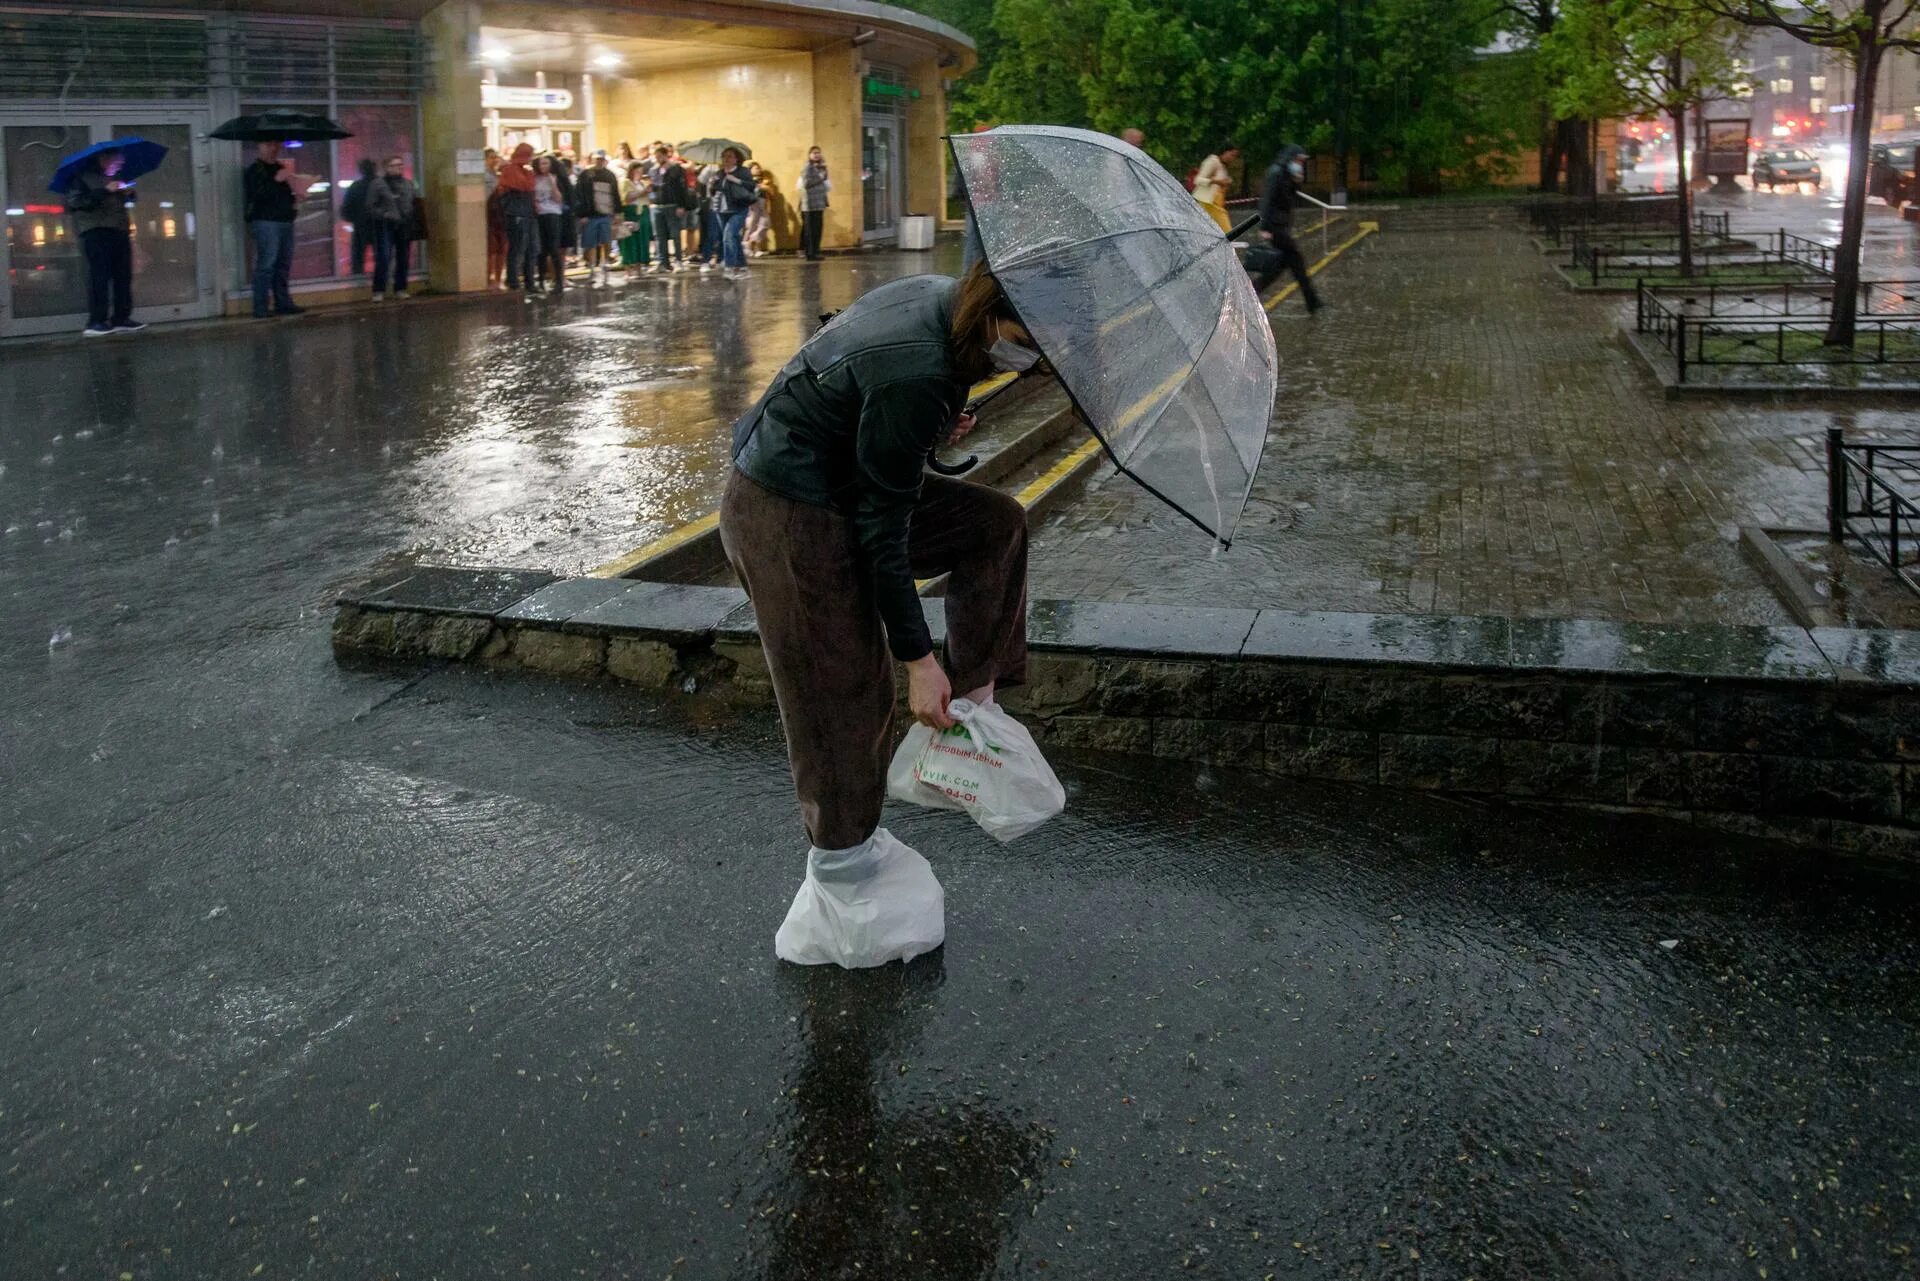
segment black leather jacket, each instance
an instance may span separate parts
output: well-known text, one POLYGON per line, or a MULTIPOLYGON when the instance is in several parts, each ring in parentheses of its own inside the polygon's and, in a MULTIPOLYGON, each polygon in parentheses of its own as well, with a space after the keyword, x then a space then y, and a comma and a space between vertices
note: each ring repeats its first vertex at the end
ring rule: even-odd
POLYGON ((864 295, 813 336, 785 366, 762 397, 733 427, 734 466, 753 481, 792 500, 839 510, 852 520, 893 657, 905 663, 927 655, 933 649, 909 563, 907 536, 928 453, 948 434, 968 390, 951 369, 948 345, 954 279, 925 274, 889 282, 864 295))
POLYGON ((1290 162, 1307 154, 1302 148, 1294 145, 1284 146, 1266 173, 1259 208, 1261 229, 1271 232, 1289 231, 1291 227, 1296 193, 1298 186, 1288 169, 1290 162))

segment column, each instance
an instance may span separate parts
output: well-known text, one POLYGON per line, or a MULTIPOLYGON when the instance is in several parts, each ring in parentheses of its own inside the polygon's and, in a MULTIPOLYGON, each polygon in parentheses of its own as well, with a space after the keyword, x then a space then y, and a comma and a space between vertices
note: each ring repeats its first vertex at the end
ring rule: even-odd
POLYGON ((483 70, 476 60, 482 19, 480 6, 472 0, 449 0, 426 14, 420 26, 430 48, 434 71, 434 91, 421 105, 422 137, 421 185, 427 202, 428 224, 427 260, 433 289, 440 292, 477 291, 485 288, 486 241, 484 180, 480 172, 460 173, 461 152, 470 160, 481 155, 485 145, 482 91, 483 70))
POLYGON ((812 55, 813 110, 813 142, 823 149, 834 185, 823 227, 823 245, 828 248, 857 248, 862 241, 863 197, 860 176, 861 146, 861 120, 860 51, 843 41, 812 55))
POLYGON ((913 61, 906 69, 909 89, 918 91, 919 96, 906 98, 901 122, 905 135, 905 170, 903 186, 904 213, 932 216, 937 226, 945 221, 947 145, 944 139, 946 115, 941 74, 936 57, 913 61))

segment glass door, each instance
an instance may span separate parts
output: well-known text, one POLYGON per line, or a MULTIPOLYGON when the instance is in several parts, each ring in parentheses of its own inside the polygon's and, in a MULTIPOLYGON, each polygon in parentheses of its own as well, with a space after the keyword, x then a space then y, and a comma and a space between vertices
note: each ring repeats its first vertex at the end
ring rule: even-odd
POLYGON ((871 240, 896 238, 899 205, 898 122, 890 118, 868 116, 863 121, 862 147, 863 217, 863 239, 871 240))
POLYGON ((131 208, 134 316, 148 322, 213 315, 217 310, 211 259, 213 240, 199 214, 207 205, 205 143, 196 136, 208 126, 202 120, 102 113, 63 124, 0 121, 0 193, 4 193, 4 237, 0 239, 0 336, 79 330, 86 322, 86 276, 84 258, 62 198, 47 187, 62 158, 91 144, 116 138, 141 137, 169 148, 163 165, 136 181, 137 200, 131 208))

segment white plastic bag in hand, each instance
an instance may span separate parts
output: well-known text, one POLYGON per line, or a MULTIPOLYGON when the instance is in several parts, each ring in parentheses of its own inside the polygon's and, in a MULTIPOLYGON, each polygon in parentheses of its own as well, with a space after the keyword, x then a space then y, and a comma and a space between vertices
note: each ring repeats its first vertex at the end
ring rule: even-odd
POLYGON ((775 939, 776 955, 782 960, 805 965, 834 964, 847 968, 875 967, 897 959, 906 961, 939 947, 944 939, 944 892, 926 859, 881 828, 864 845, 843 851, 810 850, 806 876, 775 939))
POLYGON ((889 769, 889 792, 894 798, 935 808, 965 809, 988 834, 1005 843, 1031 831, 1064 809, 1065 792, 1028 731, 995 703, 976 705, 965 699, 953 699, 948 709, 956 725, 940 733, 915 724, 896 753, 889 769))

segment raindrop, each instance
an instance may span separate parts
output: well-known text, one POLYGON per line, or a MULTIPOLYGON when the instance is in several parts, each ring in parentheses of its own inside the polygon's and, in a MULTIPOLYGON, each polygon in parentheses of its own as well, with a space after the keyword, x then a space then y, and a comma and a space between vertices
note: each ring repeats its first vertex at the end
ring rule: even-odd
POLYGON ((382 457, 391 457, 393 450, 392 445, 390 443, 383 445, 381 452, 382 457))
POLYGON ((224 458, 224 449, 223 445, 217 442, 212 451, 212 456, 213 460, 218 461, 224 458))
POLYGON ((203 479, 202 484, 204 486, 211 486, 214 482, 214 478, 211 476, 203 479))
POLYGON ((57 434, 51 438, 51 443, 56 445, 60 443, 64 440, 64 434, 57 434))
POLYGON ((696 677, 691 676, 687 676, 683 682, 681 688, 682 692, 686 694, 694 694, 698 689, 696 677))
POLYGON ((211 513, 210 520, 211 527, 218 528, 220 525, 220 515, 217 509, 211 513))
POLYGON ((72 541, 75 535, 71 526, 62 528, 58 536, 61 541, 72 541))
POLYGON ((74 433, 76 440, 88 440, 92 438, 95 433, 93 429, 82 429, 74 433))
POLYGON ((57 627, 50 638, 49 645, 50 649, 63 647, 71 643, 73 639, 72 630, 67 627, 57 627))
POLYGON ((164 543, 164 548, 171 548, 175 547, 180 543, 180 539, 176 536, 169 536, 164 543))
POLYGON ((10 536, 20 532, 23 527, 17 523, 8 525, 5 530, 5 534, 10 536))
POLYGON ((54 454, 48 453, 41 457, 39 461, 42 466, 51 466, 54 461, 54 454))

